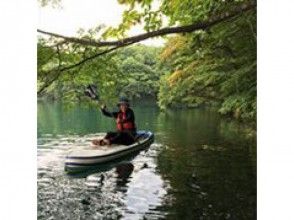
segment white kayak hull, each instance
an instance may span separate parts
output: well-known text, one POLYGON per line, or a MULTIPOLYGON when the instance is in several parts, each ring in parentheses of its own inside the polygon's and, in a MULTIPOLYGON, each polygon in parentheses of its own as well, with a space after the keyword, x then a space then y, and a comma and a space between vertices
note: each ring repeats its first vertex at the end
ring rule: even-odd
POLYGON ((73 172, 77 170, 86 169, 100 164, 104 164, 132 154, 146 148, 152 144, 154 140, 154 136, 152 132, 148 131, 138 131, 138 137, 137 141, 133 144, 128 146, 122 145, 113 146, 107 147, 100 147, 97 149, 80 150, 76 151, 72 151, 66 156, 65 163, 65 170, 68 172, 73 172))

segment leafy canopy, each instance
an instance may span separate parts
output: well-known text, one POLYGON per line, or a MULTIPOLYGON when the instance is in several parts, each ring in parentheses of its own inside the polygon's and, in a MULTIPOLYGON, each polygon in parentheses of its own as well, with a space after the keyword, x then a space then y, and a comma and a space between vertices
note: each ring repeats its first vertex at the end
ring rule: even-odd
MULTIPOLYGON (((179 34, 166 38, 167 42, 161 51, 157 48, 150 48, 140 45, 119 50, 96 58, 90 62, 58 75, 58 68, 74 64, 86 57, 92 56, 102 51, 102 49, 71 43, 64 43, 53 38, 47 39, 38 39, 38 85, 43 85, 51 79, 58 78, 46 90, 47 95, 56 98, 62 98, 73 101, 82 100, 81 92, 84 85, 88 83, 98 84, 105 100, 112 100, 116 96, 122 94, 132 97, 157 96, 158 104, 162 109, 180 106, 194 107, 204 105, 212 105, 217 107, 220 113, 243 119, 255 120, 256 114, 256 8, 236 16, 228 21, 222 21, 211 28, 187 34, 179 34)), ((150 32, 167 26, 186 25, 206 21, 217 15, 225 15, 239 6, 253 2, 248 0, 164 0, 160 1, 150 0, 118 0, 118 4, 125 4, 129 8, 123 13, 122 22, 118 27, 106 27, 102 25, 90 30, 81 29, 78 33, 80 38, 91 39, 108 39, 112 38, 119 39, 126 37, 128 32, 134 25, 143 24, 145 31, 150 32)), ((42 4, 46 4, 59 1, 41 0, 42 4)))

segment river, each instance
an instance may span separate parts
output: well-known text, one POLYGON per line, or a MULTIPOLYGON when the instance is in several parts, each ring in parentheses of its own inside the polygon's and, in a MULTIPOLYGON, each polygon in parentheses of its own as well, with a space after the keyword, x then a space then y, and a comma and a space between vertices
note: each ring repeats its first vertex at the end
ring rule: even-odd
POLYGON ((99 110, 93 107, 87 107, 77 104, 68 109, 62 103, 38 102, 38 146, 37 150, 38 166, 38 219, 166 219, 256 219, 256 138, 253 132, 241 123, 221 117, 216 111, 207 109, 179 109, 162 112, 152 103, 135 103, 133 108, 136 116, 137 127, 141 130, 151 130, 155 135, 155 142, 146 150, 141 152, 133 158, 124 161, 104 169, 78 175, 67 175, 64 171, 64 159, 68 150, 89 145, 92 139, 114 128, 113 120, 102 116, 99 110))

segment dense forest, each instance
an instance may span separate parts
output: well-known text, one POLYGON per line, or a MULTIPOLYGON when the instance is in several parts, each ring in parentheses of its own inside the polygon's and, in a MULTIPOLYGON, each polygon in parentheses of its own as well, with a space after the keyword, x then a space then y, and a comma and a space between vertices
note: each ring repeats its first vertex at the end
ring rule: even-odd
MULTIPOLYGON (((84 95, 83 91, 86 85, 90 84, 94 84, 98 85, 99 91, 103 99, 116 98, 112 96, 126 96, 132 99, 147 97, 150 97, 156 99, 159 89, 159 80, 161 75, 163 75, 163 68, 160 67, 158 59, 161 49, 156 47, 152 47, 138 44, 130 47, 123 48, 105 59, 99 59, 95 60, 88 66, 84 67, 79 70, 79 74, 73 72, 63 75, 61 80, 56 80, 40 95, 47 98, 47 99, 71 101, 83 101, 84 95)), ((38 53, 44 55, 38 56, 39 59, 43 58, 45 54, 49 55, 48 48, 44 47, 41 43, 38 46, 38 53)), ((70 59, 79 59, 78 54, 76 58, 71 55, 70 59)), ((42 68, 49 64, 45 61, 42 68)), ((38 60, 38 64, 42 62, 42 60, 38 60)), ((60 56, 65 57, 66 53, 60 56)), ((51 54, 55 54, 53 50, 51 54)))
MULTIPOLYGON (((117 27, 105 27, 101 25, 89 30, 80 29, 75 37, 69 37, 38 30, 40 34, 38 38, 38 96, 71 102, 80 102, 87 101, 82 92, 87 84, 97 84, 102 99, 107 103, 114 101, 117 97, 123 95, 131 98, 154 97, 162 110, 167 108, 184 107, 215 106, 221 114, 231 116, 241 120, 255 121, 256 113, 256 2, 247 0, 226 0, 222 1, 208 0, 161 0, 159 5, 150 0, 118 0, 119 3, 128 6, 128 10, 124 12, 121 24, 117 27), (141 45, 140 41, 153 37, 163 37, 167 40, 162 48, 141 45), (146 33, 138 36, 128 37, 127 33, 130 28, 140 23, 144 25, 146 33)), ((59 4, 59 1, 42 1, 42 5, 53 4, 59 4)))

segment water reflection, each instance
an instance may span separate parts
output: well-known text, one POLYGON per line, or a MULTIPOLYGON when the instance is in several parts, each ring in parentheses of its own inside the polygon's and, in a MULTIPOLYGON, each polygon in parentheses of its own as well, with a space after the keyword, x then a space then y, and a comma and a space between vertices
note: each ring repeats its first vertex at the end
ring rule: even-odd
POLYGON ((117 165, 115 169, 115 173, 117 174, 116 181, 118 188, 125 189, 122 187, 125 187, 129 181, 129 178, 132 173, 134 169, 134 165, 131 163, 125 163, 117 165))
POLYGON ((78 106, 73 111, 64 112, 60 106, 45 104, 38 107, 38 219, 45 219, 211 219, 256 219, 256 140, 253 133, 249 132, 240 124, 223 119, 213 111, 205 110, 176 110, 161 114, 156 107, 147 105, 134 107, 139 128, 155 131, 155 143, 151 145, 149 149, 106 167, 92 170, 79 176, 69 176, 64 173, 64 157, 70 148, 81 149, 89 146, 92 139, 98 135, 97 131, 106 131, 112 129, 112 122, 101 117, 97 109, 82 109, 78 106))
POLYGON ((248 137, 240 125, 235 122, 227 121, 208 111, 200 110, 198 112, 192 111, 182 111, 181 110, 158 115, 158 130, 164 131, 160 140, 164 147, 157 157, 158 170, 163 178, 165 182, 169 182, 171 188, 167 192, 168 196, 162 203, 162 209, 168 212, 167 219, 256 219, 256 141, 253 137, 248 137), (169 128, 164 130, 165 126, 169 128))
POLYGON ((163 216, 163 213, 156 210, 157 206, 160 206, 162 202, 162 198, 165 196, 166 192, 163 179, 158 175, 154 175, 154 171, 149 169, 141 169, 133 179, 128 186, 126 194, 126 205, 127 209, 124 215, 125 219, 139 219, 146 214, 149 219, 156 219, 155 217, 159 216, 163 216))
MULTIPOLYGON (((142 151, 136 156, 104 169, 100 170, 92 171, 85 175, 71 176, 65 174, 63 170, 64 162, 64 158, 68 150, 73 148, 80 149, 88 147, 92 138, 100 134, 91 134, 86 136, 70 135, 60 135, 57 137, 46 135, 38 140, 38 219, 84 219, 88 218, 93 219, 116 219, 122 217, 126 219, 138 219, 146 215, 155 215, 148 212, 158 206, 165 191, 162 178, 155 172, 155 164, 154 157, 150 157, 148 151, 142 151), (145 184, 147 178, 151 184, 145 184)), ((155 144, 150 147, 152 153, 159 150, 160 145, 155 144)))

